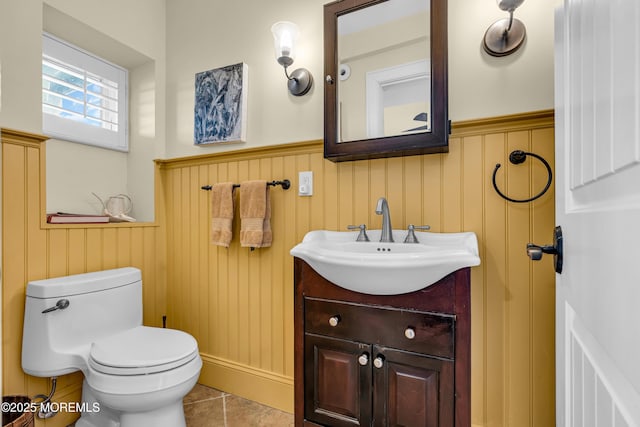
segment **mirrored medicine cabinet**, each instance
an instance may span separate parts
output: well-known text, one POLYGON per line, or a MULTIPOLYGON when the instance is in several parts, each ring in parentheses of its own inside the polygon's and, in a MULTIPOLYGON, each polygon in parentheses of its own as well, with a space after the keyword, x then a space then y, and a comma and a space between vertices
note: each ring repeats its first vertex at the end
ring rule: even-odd
POLYGON ((444 152, 448 151, 449 122, 448 117, 447 58, 447 0, 340 0, 324 5, 324 69, 325 73, 324 140, 324 155, 328 160, 341 161, 444 152))

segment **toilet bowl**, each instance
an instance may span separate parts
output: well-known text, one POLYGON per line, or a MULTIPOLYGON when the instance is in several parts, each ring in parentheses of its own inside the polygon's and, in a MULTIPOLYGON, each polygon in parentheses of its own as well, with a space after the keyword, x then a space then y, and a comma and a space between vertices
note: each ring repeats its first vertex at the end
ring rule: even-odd
POLYGON ((182 399, 195 386, 202 364, 196 340, 190 335, 182 331, 142 326, 141 281, 140 271, 134 268, 123 268, 31 282, 27 286, 22 358, 23 371, 31 375, 48 377, 61 375, 79 370, 84 373, 81 408, 83 412, 75 427, 185 427, 182 399))

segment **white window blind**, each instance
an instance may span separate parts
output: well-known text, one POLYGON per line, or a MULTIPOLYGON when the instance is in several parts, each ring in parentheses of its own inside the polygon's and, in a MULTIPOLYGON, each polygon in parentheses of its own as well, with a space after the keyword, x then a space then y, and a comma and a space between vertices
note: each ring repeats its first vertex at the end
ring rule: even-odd
POLYGON ((128 71, 122 68, 48 34, 43 34, 42 85, 43 133, 52 137, 122 151, 128 151, 127 98, 128 71))

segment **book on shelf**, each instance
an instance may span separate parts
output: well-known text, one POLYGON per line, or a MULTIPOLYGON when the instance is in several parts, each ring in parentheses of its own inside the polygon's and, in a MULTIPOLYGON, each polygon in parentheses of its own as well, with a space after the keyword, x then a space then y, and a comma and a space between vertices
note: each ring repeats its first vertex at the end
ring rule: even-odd
POLYGON ((88 223, 109 223, 109 216, 105 215, 77 214, 60 212, 47 214, 47 223, 56 224, 88 223))

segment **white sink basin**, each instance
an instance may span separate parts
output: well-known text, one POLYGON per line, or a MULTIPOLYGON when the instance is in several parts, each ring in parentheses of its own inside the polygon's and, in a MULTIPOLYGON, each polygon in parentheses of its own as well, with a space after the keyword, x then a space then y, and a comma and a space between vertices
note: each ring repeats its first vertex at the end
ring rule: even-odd
POLYGON ((359 232, 342 232, 318 230, 307 233, 302 242, 290 251, 291 255, 303 259, 317 272, 326 279, 341 287, 364 294, 385 295, 402 294, 418 290, 433 284, 447 275, 461 268, 479 265, 480 261, 476 236, 474 232, 448 233, 414 232, 420 243, 402 243, 407 235, 407 230, 393 230, 394 243, 379 243, 381 230, 366 230, 371 242, 355 242, 359 232))

